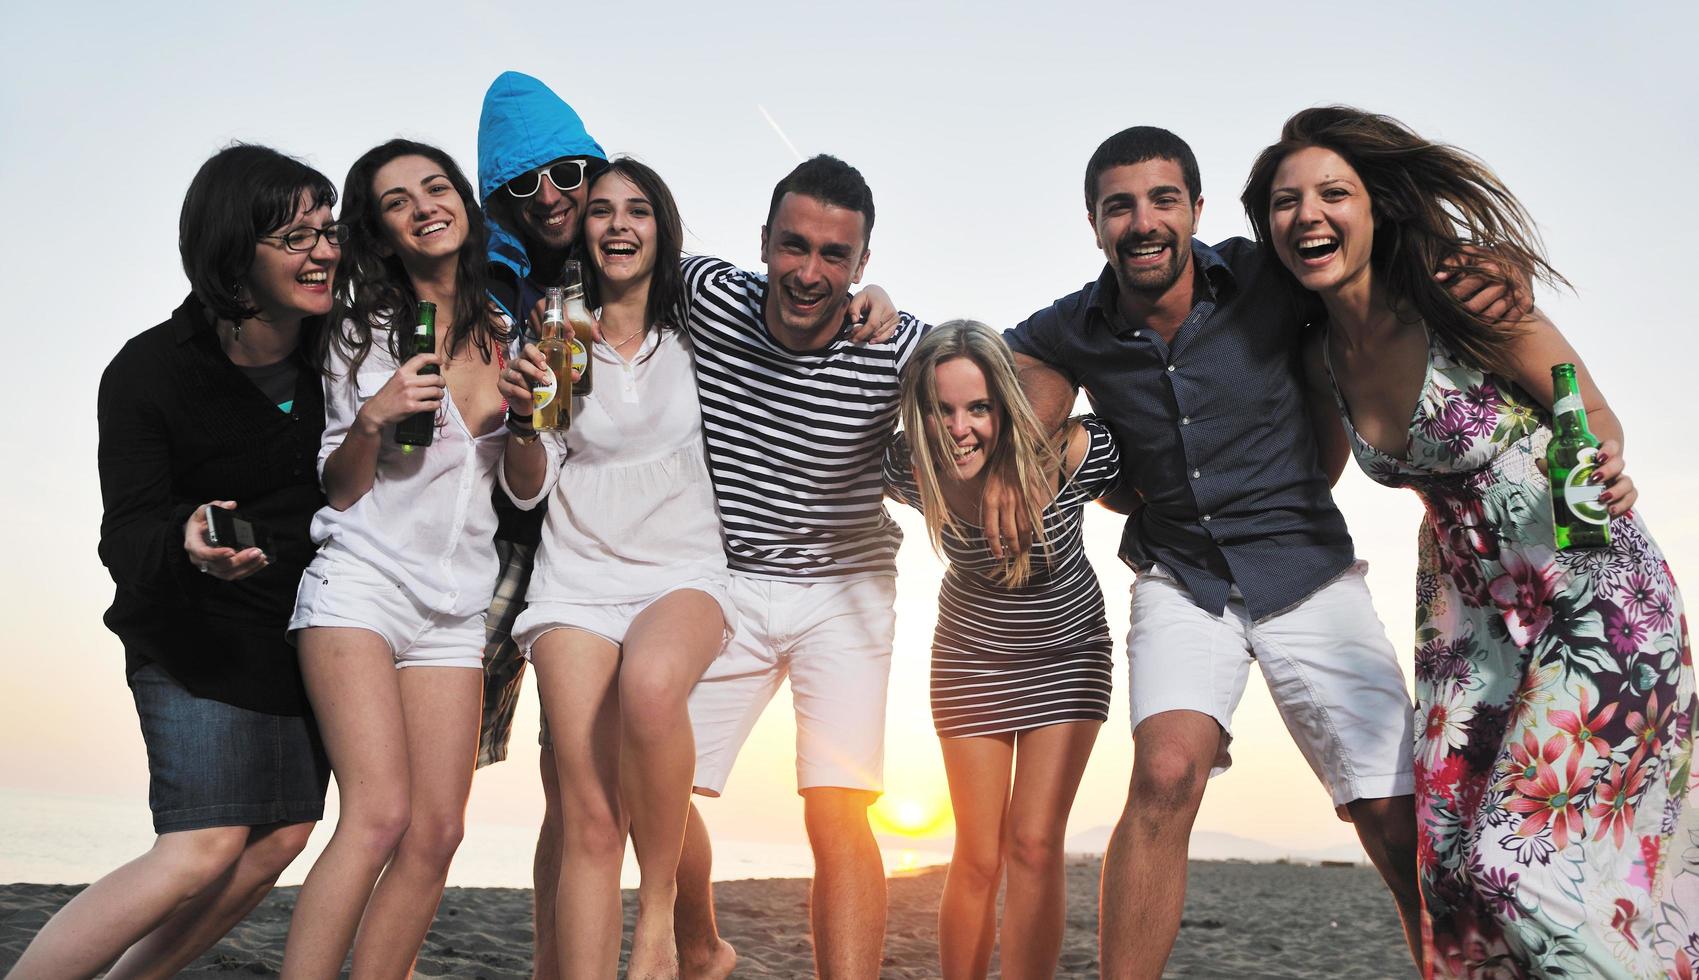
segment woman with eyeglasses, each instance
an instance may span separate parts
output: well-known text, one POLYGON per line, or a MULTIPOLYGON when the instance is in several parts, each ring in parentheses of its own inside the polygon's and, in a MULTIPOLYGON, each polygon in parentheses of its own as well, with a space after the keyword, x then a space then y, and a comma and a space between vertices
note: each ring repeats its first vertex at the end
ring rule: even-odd
POLYGON ((509 323, 489 306, 485 292, 485 227, 471 187, 451 158, 435 147, 398 138, 366 152, 351 168, 344 187, 348 273, 333 323, 319 347, 325 367, 326 427, 317 465, 329 504, 314 517, 312 532, 321 549, 303 576, 289 628, 296 632, 302 672, 337 780, 341 810, 334 835, 302 886, 285 951, 284 977, 335 977, 352 943, 354 976, 405 976, 433 919, 462 831, 479 733, 485 615, 497 574, 491 493, 507 439, 496 375, 501 370, 509 323), (437 353, 414 353, 408 339, 422 301, 436 304, 437 353), (420 412, 435 416, 434 440, 426 447, 402 447, 395 440, 395 424, 420 412))
POLYGON ((1007 875, 1000 948, 1002 977, 1049 978, 1056 972, 1065 926, 1066 896, 1063 844, 1067 818, 1099 729, 1107 717, 1112 681, 1111 644, 1100 587, 1084 552, 1081 523, 1085 504, 1110 492, 1120 475, 1120 456, 1109 430, 1093 416, 1069 424, 1058 439, 1047 438, 1019 384, 1012 355, 999 333, 976 320, 941 323, 920 340, 903 374, 900 401, 903 428, 886 452, 884 474, 888 494, 922 511, 934 549, 949 562, 941 590, 931 669, 931 709, 941 746, 958 831, 939 908, 940 975, 951 980, 986 977, 997 938, 997 896, 1007 875), (979 507, 984 485, 991 472, 1018 492, 1019 506, 1040 538, 1033 552, 999 559, 988 550, 979 507))
POLYGON ((48 921, 8 976, 26 978, 170 976, 199 957, 252 909, 303 847, 323 810, 328 769, 285 629, 301 572, 313 554, 308 524, 323 500, 311 469, 325 422, 318 373, 310 354, 329 311, 344 229, 331 221, 336 192, 327 178, 300 162, 263 146, 235 145, 208 159, 190 184, 181 212, 179 246, 192 291, 167 321, 131 339, 107 367, 98 392, 98 465, 104 505, 99 551, 118 588, 104 621, 120 637, 146 748, 156 842, 148 852, 89 886, 48 921))
MULTIPOLYGON (((722 646, 735 617, 727 590, 728 572, 704 449, 693 357, 683 326, 682 223, 669 188, 651 168, 630 159, 614 159, 589 186, 580 246, 590 261, 586 298, 599 312, 602 338, 592 345, 596 382, 591 394, 575 398, 572 428, 508 451, 502 477, 515 499, 549 495, 548 515, 526 606, 513 631, 535 667, 545 712, 549 719, 563 807, 562 868, 555 904, 562 977, 602 978, 617 974, 622 926, 619 880, 628 828, 641 871, 628 977, 678 977, 673 921, 677 871, 695 767, 695 751, 686 703, 692 687, 722 646)), ((531 344, 501 377, 514 416, 530 419, 532 386, 547 379, 546 361, 531 344)))

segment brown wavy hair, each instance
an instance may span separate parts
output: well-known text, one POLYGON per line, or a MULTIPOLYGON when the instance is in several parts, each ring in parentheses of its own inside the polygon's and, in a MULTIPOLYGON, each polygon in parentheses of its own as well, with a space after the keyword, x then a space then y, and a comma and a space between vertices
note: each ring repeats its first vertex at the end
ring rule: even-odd
POLYGON ((1337 153, 1359 173, 1370 200, 1375 232, 1370 261, 1398 315, 1411 321, 1423 320, 1448 348, 1486 370, 1505 370, 1511 344, 1522 331, 1518 326, 1484 320, 1469 312, 1433 274, 1439 270, 1463 271, 1500 284, 1540 280, 1557 287, 1570 285, 1548 262, 1535 223, 1520 202, 1484 162, 1459 148, 1427 140, 1394 118, 1338 105, 1305 109, 1285 121, 1279 141, 1265 148, 1254 163, 1240 199, 1261 245, 1276 263, 1269 214, 1272 186, 1280 163, 1297 150, 1318 146, 1337 153), (1485 251, 1496 266, 1467 265, 1470 250, 1485 251))
MULTIPOLYGON (((902 376, 900 406, 928 532, 934 551, 942 555, 942 532, 947 527, 960 538, 970 537, 945 502, 941 488, 944 468, 954 453, 942 426, 937 423, 939 414, 936 370, 939 365, 962 357, 975 363, 985 377, 988 393, 1000 416, 998 438, 984 465, 987 471, 996 471, 1007 486, 1017 488, 1021 508, 1038 537, 1044 532, 1043 512, 1057 494, 1047 475, 1059 468, 1061 450, 1073 433, 1073 423, 1065 427, 1057 443, 1048 439, 1020 385, 1012 354, 1001 336, 986 324, 960 318, 937 325, 919 341, 902 376)), ((1015 588, 1025 584, 1031 574, 1031 553, 1005 558, 1001 572, 1004 587, 1015 588)), ((1033 551, 1049 549, 1041 538, 1034 541, 1033 551)))

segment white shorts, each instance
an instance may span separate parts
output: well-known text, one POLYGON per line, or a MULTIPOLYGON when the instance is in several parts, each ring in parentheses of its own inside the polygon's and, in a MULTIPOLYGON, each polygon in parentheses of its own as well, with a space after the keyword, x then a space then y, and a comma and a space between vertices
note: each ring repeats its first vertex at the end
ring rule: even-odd
POLYGON ((400 585, 363 561, 344 554, 328 554, 322 549, 304 571, 288 630, 292 638, 296 630, 312 627, 360 628, 376 633, 390 646, 397 668, 418 666, 482 668, 485 643, 485 611, 465 617, 445 617, 421 605, 400 585))
POLYGON ((701 579, 682 583, 641 600, 617 603, 576 603, 544 600, 530 602, 515 622, 513 635, 527 660, 532 657, 534 644, 547 632, 557 629, 575 629, 600 637, 620 647, 633 622, 647 608, 666 596, 687 589, 704 592, 719 605, 724 622, 723 646, 736 631, 737 611, 730 597, 726 581, 701 579))
POLYGON ((696 792, 713 797, 721 794, 740 748, 781 682, 789 676, 797 725, 797 771, 799 791, 822 786, 881 792, 886 699, 894 634, 895 577, 889 576, 818 582, 770 580, 732 574, 730 592, 738 614, 738 632, 693 689, 689 704, 697 751, 696 792))
MULTIPOLYGON (((1138 574, 1133 589, 1128 651, 1132 726, 1135 734, 1143 720, 1165 711, 1190 710, 1213 716, 1230 741, 1232 716, 1244 692, 1252 659, 1259 663, 1273 699, 1302 754, 1330 792, 1336 807, 1355 800, 1398 796, 1413 793, 1413 709, 1395 653, 1374 610, 1365 579, 1366 563, 1358 562, 1295 607, 1253 623, 1236 588, 1220 616, 1198 608, 1187 588, 1159 565, 1138 574)), ((1212 776, 1231 765, 1224 746, 1212 776)))

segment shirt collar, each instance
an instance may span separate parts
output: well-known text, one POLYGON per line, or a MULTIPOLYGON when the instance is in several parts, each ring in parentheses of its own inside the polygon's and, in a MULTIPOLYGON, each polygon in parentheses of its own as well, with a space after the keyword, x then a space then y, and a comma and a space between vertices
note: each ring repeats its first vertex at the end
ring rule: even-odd
POLYGON ((186 343, 203 333, 213 331, 214 325, 206 307, 192 292, 173 313, 171 320, 171 333, 173 341, 179 345, 186 343))
MULTIPOLYGON (((1218 303, 1231 299, 1237 288, 1237 281, 1228 263, 1217 251, 1197 238, 1192 238, 1191 243, 1193 261, 1203 270, 1203 277, 1210 294, 1207 298, 1218 303)), ((1121 321, 1118 305, 1118 283, 1112 267, 1106 264, 1098 279, 1092 284, 1089 299, 1091 308, 1096 310, 1110 325, 1119 325, 1121 321)))

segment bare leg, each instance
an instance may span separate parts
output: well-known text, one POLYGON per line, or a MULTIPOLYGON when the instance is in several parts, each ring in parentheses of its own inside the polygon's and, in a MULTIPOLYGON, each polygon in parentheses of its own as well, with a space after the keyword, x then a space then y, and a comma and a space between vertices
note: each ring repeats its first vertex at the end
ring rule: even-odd
POLYGON ((1135 756, 1127 803, 1114 831, 1103 863, 1099 940, 1103 980, 1153 980, 1161 975, 1179 928, 1184 903, 1189 838, 1210 769, 1222 746, 1223 731, 1213 717, 1197 712, 1181 710, 1157 714, 1143 721, 1135 733, 1135 756))
POLYGON ((48 920, 7 976, 13 980, 94 976, 197 897, 225 880, 239 859, 250 832, 248 827, 222 827, 162 834, 147 853, 114 870, 81 892, 48 920))
POLYGON ((634 621, 625 639, 619 683, 622 727, 621 788, 640 869, 639 906, 627 975, 632 980, 674 980, 679 974, 673 912, 678 892, 676 878, 689 807, 696 752, 687 706, 689 692, 721 648, 725 620, 716 600, 698 589, 675 591, 652 604, 634 621))
POLYGON ((1424 969, 1422 954, 1421 903, 1417 874, 1417 831, 1412 795, 1398 797, 1356 800, 1346 805, 1363 846, 1394 898, 1409 947, 1419 973, 1424 969))
POLYGON ((409 762, 399 683, 392 652, 378 634, 355 628, 310 628, 302 631, 299 640, 301 670, 338 787, 340 814, 333 835, 302 885, 291 921, 281 976, 314 980, 339 975, 376 882, 410 823, 409 762))
POLYGON ((1008 879, 1001 936, 1001 974, 1004 980, 1044 979, 1054 977, 1066 928, 1066 883, 1063 851, 1067 819, 1101 723, 1094 721, 1059 724, 1022 732, 1017 738, 1015 774, 1008 815, 1008 879))
POLYGON ((733 972, 737 958, 735 950, 719 936, 715 919, 711 883, 712 857, 710 840, 706 825, 693 802, 689 807, 683 845, 677 871, 678 894, 674 912, 675 931, 681 975, 685 980, 723 980, 733 972))
POLYGON ((816 866, 811 895, 811 917, 817 974, 825 980, 855 980, 879 976, 887 914, 886 884, 879 850, 868 823, 866 810, 877 796, 872 792, 833 787, 803 789, 806 827, 816 866))
POLYGON ((542 635, 533 645, 533 665, 550 725, 561 795, 563 835, 555 923, 559 977, 603 979, 617 975, 623 917, 620 896, 620 877, 625 838, 625 820, 619 796, 620 726, 617 684, 620 657, 618 648, 603 638, 577 629, 554 629, 542 635))
POLYGON ((397 671, 406 732, 411 820, 371 897, 355 940, 351 978, 408 976, 437 911, 451 861, 463 837, 465 814, 476 760, 482 691, 482 673, 475 668, 416 666, 397 671))
POLYGON ((543 790, 545 809, 533 860, 533 912, 534 932, 533 955, 533 977, 539 980, 556 978, 559 972, 556 935, 556 899, 561 871, 561 845, 562 835, 560 791, 556 759, 552 748, 541 748, 539 755, 539 774, 543 790))
POLYGON ((179 908, 174 914, 128 950, 107 974, 107 980, 136 980, 173 977, 211 947, 246 917, 270 891, 278 877, 305 846, 315 823, 300 823, 253 828, 240 858, 218 882, 179 908))
POLYGON ((987 975, 996 937, 996 899, 1002 876, 1004 827, 1014 758, 1013 735, 982 737, 946 738, 940 740, 956 824, 955 841, 939 907, 938 940, 942 974, 945 980, 981 980, 987 975))

